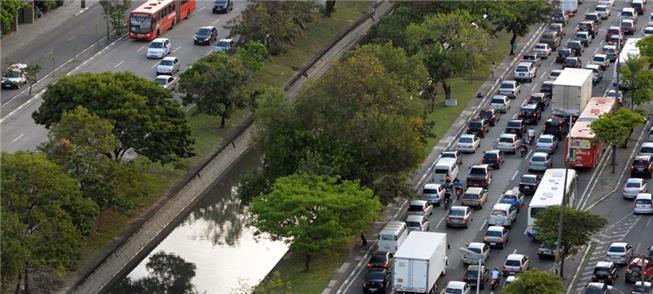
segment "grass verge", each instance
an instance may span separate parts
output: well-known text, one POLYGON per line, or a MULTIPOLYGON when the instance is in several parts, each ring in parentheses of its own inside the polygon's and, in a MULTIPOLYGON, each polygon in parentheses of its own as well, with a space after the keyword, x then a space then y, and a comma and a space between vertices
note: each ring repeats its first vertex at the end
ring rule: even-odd
MULTIPOLYGON (((248 113, 245 109, 234 113, 224 129, 219 129, 219 119, 214 116, 189 112, 187 117, 192 131, 192 136, 195 141, 193 148, 197 156, 166 165, 152 164, 141 158, 137 160, 137 164, 141 165, 146 174, 153 177, 152 183, 154 192, 149 198, 136 199, 132 209, 123 214, 108 210, 98 217, 95 229, 80 248, 81 258, 79 265, 85 265, 131 222, 161 197, 169 187, 177 181, 186 172, 189 167, 205 158, 221 141, 224 135, 241 123, 248 113)), ((293 76, 294 72, 308 62, 313 55, 326 45, 336 36, 347 29, 367 11, 373 2, 367 1, 344 1, 338 3, 336 9, 330 18, 318 17, 317 21, 309 25, 303 38, 299 40, 284 54, 272 57, 265 62, 261 70, 254 77, 254 82, 283 87, 286 82, 293 76)))

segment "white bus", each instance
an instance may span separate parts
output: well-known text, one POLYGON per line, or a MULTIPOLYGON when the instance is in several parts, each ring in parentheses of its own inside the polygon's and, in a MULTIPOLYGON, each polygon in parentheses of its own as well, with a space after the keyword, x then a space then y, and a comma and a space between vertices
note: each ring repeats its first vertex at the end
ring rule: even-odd
POLYGON ((408 235, 407 226, 405 222, 397 221, 389 221, 379 234, 378 239, 377 245, 379 251, 389 252, 394 254, 407 237, 408 235))
MULTIPOLYGON (((613 77, 613 83, 617 83, 617 69, 623 67, 628 59, 632 57, 637 57, 640 55, 640 51, 636 44, 643 38, 628 38, 622 45, 623 50, 621 50, 617 60, 618 66, 614 66, 613 77)), ((624 83, 623 79, 619 82, 620 89, 627 89, 628 85, 624 83)))
POLYGON ((535 193, 532 198, 528 208, 528 222, 527 233, 530 238, 534 238, 536 234, 536 231, 534 227, 535 220, 537 213, 548 207, 558 205, 562 205, 563 203, 568 206, 573 206, 575 200, 577 175, 575 170, 571 169, 567 169, 567 187, 565 192, 563 188, 565 177, 565 169, 559 168, 546 170, 535 193))

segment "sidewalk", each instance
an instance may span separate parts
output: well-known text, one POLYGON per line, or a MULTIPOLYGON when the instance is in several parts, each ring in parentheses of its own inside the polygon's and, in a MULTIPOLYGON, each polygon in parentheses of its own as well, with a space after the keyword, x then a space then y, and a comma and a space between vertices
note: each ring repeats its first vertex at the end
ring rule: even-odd
POLYGON ((46 35, 54 30, 69 20, 82 13, 99 3, 97 0, 87 0, 85 9, 80 9, 80 1, 76 0, 68 0, 60 7, 51 11, 39 18, 35 18, 34 22, 30 24, 19 24, 17 31, 3 37, 0 41, 0 46, 2 49, 3 63, 7 60, 14 61, 12 59, 18 51, 22 50, 33 41, 46 35))
MULTIPOLYGON (((493 80, 487 80, 477 91, 484 94, 484 99, 472 99, 456 120, 423 162, 411 180, 415 191, 421 186, 435 161, 439 157, 441 152, 448 149, 462 130, 462 126, 478 111, 482 105, 489 103, 488 99, 495 90, 499 83, 519 59, 519 58, 539 37, 544 28, 544 24, 531 29, 531 33, 517 42, 518 53, 513 56, 506 56, 501 63, 497 65, 495 71, 499 75, 493 80)), ((388 221, 403 218, 406 211, 405 207, 408 200, 402 199, 396 201, 385 208, 381 215, 382 220, 369 224, 365 231, 366 236, 369 241, 368 245, 352 248, 344 263, 338 269, 322 294, 337 293, 343 293, 355 279, 361 267, 363 267, 375 249, 378 233, 388 221)))

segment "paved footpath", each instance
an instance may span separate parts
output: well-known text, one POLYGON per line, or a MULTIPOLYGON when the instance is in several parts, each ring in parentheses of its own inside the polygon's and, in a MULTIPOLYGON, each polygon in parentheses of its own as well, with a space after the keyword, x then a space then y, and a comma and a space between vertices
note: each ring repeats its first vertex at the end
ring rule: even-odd
MULTIPOLYGON (((423 185, 430 170, 442 151, 449 149, 454 140, 462 130, 462 126, 477 113, 479 109, 489 103, 489 99, 495 92, 500 81, 507 75, 511 74, 511 70, 520 59, 521 55, 537 40, 545 28, 544 24, 531 28, 531 33, 517 41, 518 52, 513 56, 507 55, 501 63, 497 65, 494 71, 497 75, 492 80, 491 76, 477 91, 483 94, 483 99, 472 98, 456 120, 423 162, 411 180, 415 192, 423 185)), ((364 266, 375 248, 378 234, 385 224, 391 220, 403 219, 406 209, 407 199, 398 199, 393 203, 389 204, 382 213, 381 221, 373 222, 366 228, 365 233, 369 241, 367 246, 359 246, 352 248, 344 263, 337 269, 333 277, 322 293, 346 293, 349 287, 360 287, 352 284, 361 272, 360 268, 364 266)))

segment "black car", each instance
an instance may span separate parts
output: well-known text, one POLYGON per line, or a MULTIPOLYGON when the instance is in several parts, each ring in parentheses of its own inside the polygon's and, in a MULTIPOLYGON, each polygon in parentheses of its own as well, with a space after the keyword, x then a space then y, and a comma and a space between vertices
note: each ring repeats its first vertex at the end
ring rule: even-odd
POLYGON ((550 96, 545 94, 546 93, 532 93, 528 99, 527 103, 530 104, 536 104, 540 110, 540 111, 544 111, 546 107, 550 104, 550 96))
POLYGON ((553 23, 560 23, 564 25, 567 25, 569 17, 565 12, 559 9, 555 10, 557 11, 554 11, 551 18, 553 23))
POLYGON ((610 294, 612 289, 609 285, 602 283, 588 283, 585 288, 583 294, 610 294))
POLYGON ((498 123, 499 119, 499 118, 498 114, 494 108, 486 108, 488 109, 481 110, 478 114, 476 118, 479 119, 483 119, 487 122, 488 122, 490 126, 494 126, 497 121, 498 123))
POLYGON ((556 136, 558 140, 562 140, 567 134, 569 130, 568 120, 562 118, 557 116, 553 116, 547 120, 544 125, 544 134, 548 134, 556 136))
POLYGON ((540 179, 537 175, 533 174, 525 174, 521 176, 519 184, 519 191, 524 194, 527 195, 533 195, 537 189, 539 185, 540 181, 540 179))
POLYGON ((581 57, 584 51, 584 48, 581 42, 577 40, 571 40, 567 42, 567 47, 573 50, 573 55, 576 57, 581 57))
POLYGON ((504 162, 504 156, 503 151, 499 150, 488 150, 483 153, 482 164, 488 164, 491 168, 496 169, 500 169, 501 164, 504 162))
POLYGON ((475 287, 480 280, 480 289, 484 289, 486 284, 489 282, 489 270, 484 267, 486 266, 481 266, 481 270, 480 279, 479 278, 479 274, 478 265, 469 265, 465 273, 463 280, 465 282, 471 287, 475 287))
POLYGON ((522 138, 523 136, 526 132, 526 125, 523 120, 519 119, 513 119, 509 121, 508 122, 505 131, 507 133, 516 134, 518 138, 522 138))
POLYGON ((592 279, 591 277, 592 282, 599 282, 606 283, 612 286, 617 277, 616 266, 611 262, 598 262, 594 269, 592 279))
POLYGON ((595 38, 598 33, 599 27, 594 21, 584 21, 577 25, 577 31, 585 31, 589 33, 592 37, 593 38, 595 38))
POLYGON ((391 275, 390 271, 379 269, 373 269, 366 273, 363 284, 363 289, 364 293, 386 293, 386 291, 390 286, 391 279, 391 275))
POLYGON ((563 63, 565 58, 571 56, 575 55, 574 54, 573 50, 569 48, 563 48, 559 50, 558 51, 556 58, 556 63, 561 64, 563 63))
POLYGON ((581 68, 582 66, 582 61, 577 57, 566 57, 563 63, 563 68, 581 68))
POLYGON ((215 0, 213 6, 213 12, 214 14, 221 13, 227 13, 233 10, 233 2, 230 0, 215 0))
POLYGON ((631 177, 636 178, 651 178, 653 170, 653 156, 647 155, 641 155, 636 157, 630 167, 631 177))
POLYGON ((527 124, 537 124, 541 118, 541 111, 537 104, 528 104, 526 105, 525 105, 520 108, 519 117, 527 124))
POLYGON ((484 138, 485 136, 489 131, 489 124, 483 119, 472 119, 468 124, 466 131, 467 134, 474 134, 481 138, 484 138))
POLYGON ((554 81, 544 81, 541 87, 540 88, 539 92, 545 94, 547 99, 551 101, 553 89, 554 85, 554 81))
POLYGON ((371 257, 367 265, 368 269, 376 268, 380 268, 388 270, 390 268, 392 256, 389 252, 383 252, 379 251, 379 252, 374 253, 371 257))
POLYGON ((213 26, 204 26, 199 29, 195 34, 193 38, 195 46, 196 45, 210 45, 213 41, 217 40, 217 36, 218 34, 217 29, 213 26))

